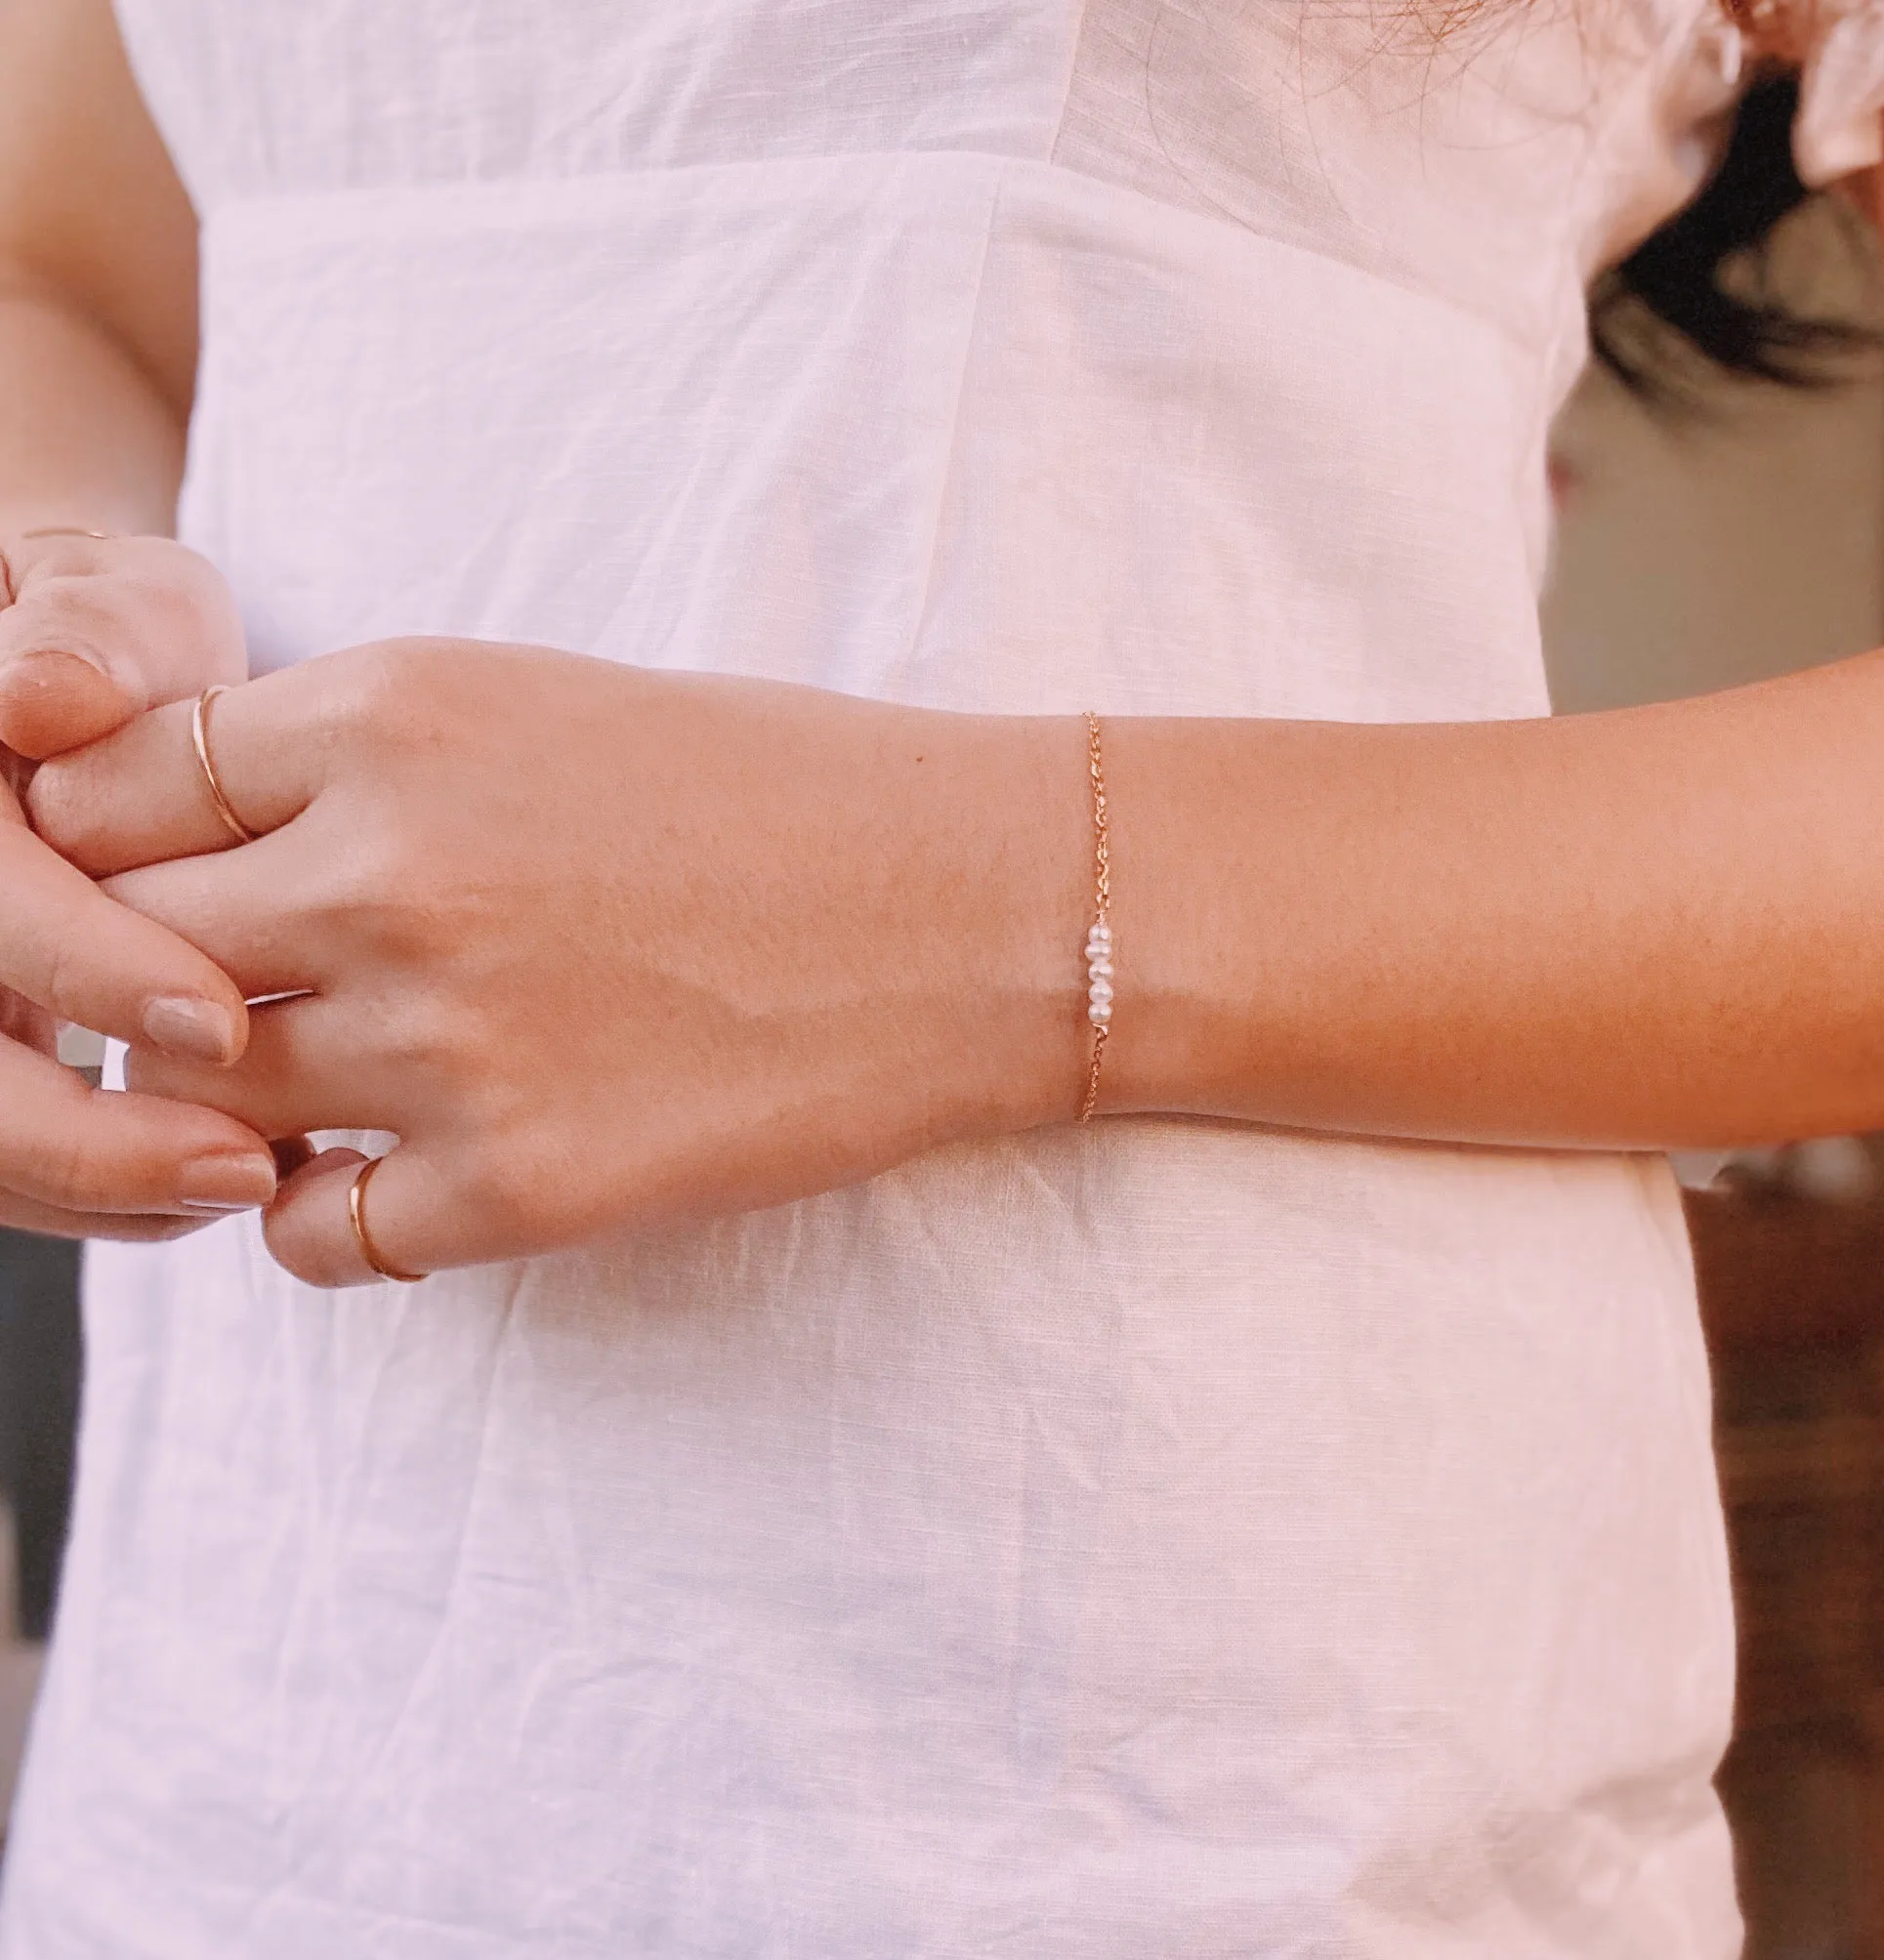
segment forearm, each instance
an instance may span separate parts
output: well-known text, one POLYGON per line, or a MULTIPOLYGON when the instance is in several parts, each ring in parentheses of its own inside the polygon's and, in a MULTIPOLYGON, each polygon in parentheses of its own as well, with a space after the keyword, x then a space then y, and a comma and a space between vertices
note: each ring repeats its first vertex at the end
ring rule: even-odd
POLYGON ((196 360, 196 218, 128 65, 110 0, 8 0, 0 9, 0 539, 52 524, 122 533, 164 533, 171 527, 196 360))
POLYGON ((0 260, 0 544, 38 527, 64 526, 126 534, 169 534, 185 452, 183 420, 136 359, 109 333, 49 286, 0 260))
POLYGON ((1449 1140, 1602 1146, 1726 1145, 1884 1125, 1884 654, 1665 707, 1551 721, 1418 727, 1116 719, 1107 725, 1119 977, 1105 1106, 1218 1113, 1289 1126, 1449 1140))

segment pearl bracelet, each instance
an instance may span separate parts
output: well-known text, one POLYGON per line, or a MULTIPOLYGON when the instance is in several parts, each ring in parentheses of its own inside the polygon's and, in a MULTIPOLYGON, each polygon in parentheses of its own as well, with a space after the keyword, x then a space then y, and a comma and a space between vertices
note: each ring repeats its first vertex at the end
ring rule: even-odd
POLYGON ((1089 1074, 1079 1119, 1083 1123, 1092 1120, 1097 1104, 1104 1054, 1111 1020, 1114 994, 1113 939, 1109 918, 1109 864, 1108 812, 1099 717, 1090 711, 1085 714, 1095 840, 1095 876, 1096 919, 1088 934, 1085 950, 1089 980, 1087 1018, 1092 1029, 1089 1074))

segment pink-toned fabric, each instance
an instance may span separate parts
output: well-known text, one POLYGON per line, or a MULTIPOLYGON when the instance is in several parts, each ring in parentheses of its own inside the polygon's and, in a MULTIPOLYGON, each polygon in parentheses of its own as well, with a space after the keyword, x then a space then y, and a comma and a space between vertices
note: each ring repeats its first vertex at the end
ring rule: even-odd
MULTIPOLYGON (((1419 1147, 1197 1121, 1124 1120, 942 1152, 861 1188, 751 1218, 394 1288, 319 1296, 272 1269, 246 1222, 163 1249, 94 1249, 83 1470, 64 1610, 7 1873, 4 1960, 1730 1960, 1738 1944, 1727 1839, 1709 1781, 1728 1725, 1733 1648, 1703 1356, 1676 1189, 1659 1158, 1419 1147)), ((134 63, 203 215, 205 349, 184 528, 233 579, 262 667, 405 629, 534 640, 652 666, 740 670, 952 708, 1427 719, 1543 713, 1534 595, 1545 554, 1544 432, 1582 356, 1584 276, 1696 187, 1732 94, 1733 47, 1697 0, 1495 6, 1441 42, 1399 10, 1184 0, 123 0, 134 63)))

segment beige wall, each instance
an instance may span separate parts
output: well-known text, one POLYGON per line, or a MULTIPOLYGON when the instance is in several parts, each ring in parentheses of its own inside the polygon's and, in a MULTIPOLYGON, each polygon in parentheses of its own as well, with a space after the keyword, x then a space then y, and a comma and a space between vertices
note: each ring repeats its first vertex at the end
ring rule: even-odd
MULTIPOLYGON (((1560 709, 1574 710, 1697 692, 1861 651, 1884 643, 1884 389, 1876 377, 1816 396, 1744 386, 1715 392, 1702 420, 1658 421, 1602 373, 1592 371, 1561 420, 1558 448, 1572 480, 1560 526, 1555 572, 1544 614, 1554 697, 1560 709)), ((1793 249, 1834 269, 1820 290, 1850 303, 1855 292, 1850 252, 1821 225, 1795 232, 1793 249)))

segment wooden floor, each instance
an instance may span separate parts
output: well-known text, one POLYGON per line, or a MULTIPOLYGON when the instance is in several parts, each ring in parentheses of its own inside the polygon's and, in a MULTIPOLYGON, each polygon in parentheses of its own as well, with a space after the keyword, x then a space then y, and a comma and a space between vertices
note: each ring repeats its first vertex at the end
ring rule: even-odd
POLYGON ((1832 1207, 1781 1190, 1729 1190, 1691 1196, 1688 1208, 1715 1373, 1717 1447, 1734 1561, 1739 1646, 1737 1737, 1720 1781, 1735 1826, 1749 1960, 1884 1960, 1884 1182, 1866 1202, 1832 1207))

